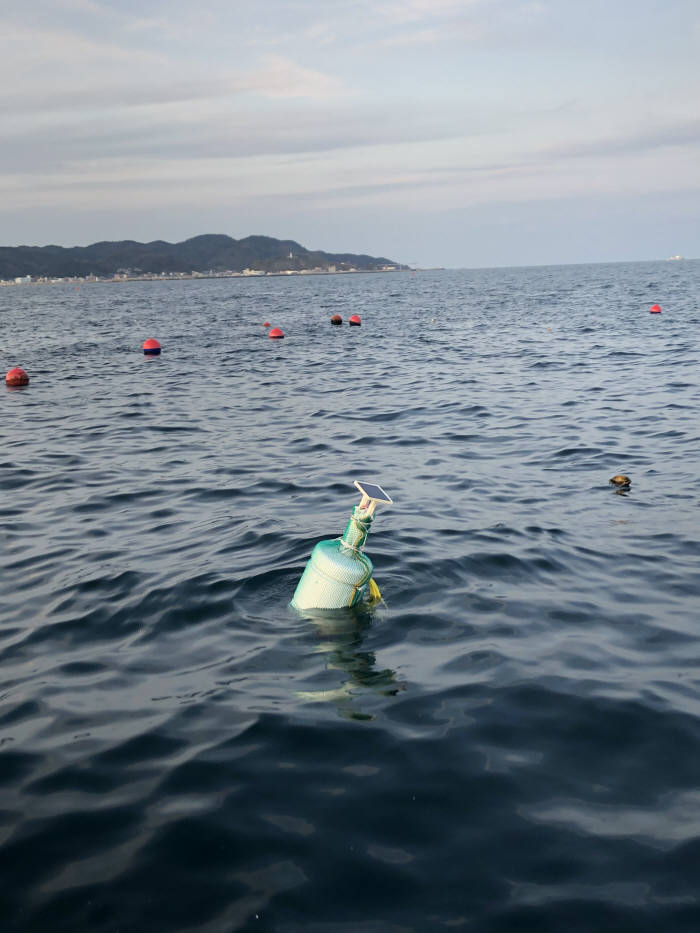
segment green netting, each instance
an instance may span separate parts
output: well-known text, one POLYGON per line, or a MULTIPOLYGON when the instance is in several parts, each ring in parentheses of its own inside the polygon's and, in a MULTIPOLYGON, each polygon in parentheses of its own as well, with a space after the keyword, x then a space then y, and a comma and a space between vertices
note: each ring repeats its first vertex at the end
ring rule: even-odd
POLYGON ((364 544, 372 519, 360 512, 359 507, 355 507, 341 539, 321 541, 314 548, 292 599, 292 606, 301 609, 335 609, 354 605, 364 597, 373 569, 371 561, 360 549, 364 544))

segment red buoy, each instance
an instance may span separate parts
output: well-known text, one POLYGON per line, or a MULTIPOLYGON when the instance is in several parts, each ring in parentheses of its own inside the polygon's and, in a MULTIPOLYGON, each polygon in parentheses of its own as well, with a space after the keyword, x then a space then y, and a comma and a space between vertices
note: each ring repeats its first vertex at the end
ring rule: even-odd
POLYGON ((29 377, 25 370, 20 367, 14 367, 7 372, 6 377, 6 385, 13 387, 19 387, 29 385, 29 377))
POLYGON ((145 355, 159 355, 161 352, 161 346, 159 342, 153 338, 150 338, 143 342, 143 351, 145 355))
POLYGON ((270 330, 268 334, 269 338, 274 339, 279 339, 284 338, 284 333, 279 327, 275 327, 270 330))
POLYGON ((330 322, 331 324, 336 325, 341 325, 342 323, 342 318, 341 316, 336 314, 331 317, 330 322))
POLYGON ((269 328, 271 326, 270 323, 270 322, 265 321, 262 326, 265 328, 269 328))
POLYGON ((361 326, 361 320, 358 314, 353 314, 349 319, 349 325, 354 326, 361 326))
POLYGON ((657 304, 653 304, 649 309, 650 313, 661 313, 662 311, 661 307, 657 304))

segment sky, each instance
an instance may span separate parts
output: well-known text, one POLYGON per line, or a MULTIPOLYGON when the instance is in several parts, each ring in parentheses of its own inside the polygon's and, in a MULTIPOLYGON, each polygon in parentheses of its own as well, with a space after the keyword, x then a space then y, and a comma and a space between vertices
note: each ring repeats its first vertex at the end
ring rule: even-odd
POLYGON ((694 0, 260 0, 257 4, 223 0, 4 0, 0 50, 0 245, 83 245, 100 240, 181 240, 204 233, 224 233, 238 239, 256 233, 297 241, 309 249, 376 254, 416 266, 468 267, 700 257, 700 2, 694 0))

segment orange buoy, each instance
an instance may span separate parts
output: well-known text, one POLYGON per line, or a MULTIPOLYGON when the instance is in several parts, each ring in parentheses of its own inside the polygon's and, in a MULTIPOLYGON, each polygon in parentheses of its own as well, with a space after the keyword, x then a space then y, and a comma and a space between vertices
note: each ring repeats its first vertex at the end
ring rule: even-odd
POLYGON ((279 339, 284 338, 284 333, 279 327, 275 327, 270 330, 268 334, 269 338, 274 339, 279 339))
POLYGON ((159 342, 153 338, 150 338, 143 342, 143 351, 145 355, 159 355, 161 352, 161 346, 159 342))
POLYGON ((349 325, 354 326, 361 326, 361 320, 358 314, 353 314, 349 319, 349 325))
POLYGON ((657 304, 653 304, 649 309, 650 313, 657 314, 662 312, 662 311, 661 307, 657 304))
POLYGON ((14 367, 7 372, 6 377, 6 385, 13 387, 21 387, 29 384, 29 377, 25 370, 20 367, 14 367))
POLYGON ((270 322, 265 321, 262 326, 265 328, 269 328, 271 326, 270 323, 270 322))
POLYGON ((342 323, 342 318, 341 316, 336 314, 331 317, 330 322, 331 324, 336 325, 341 325, 342 323))

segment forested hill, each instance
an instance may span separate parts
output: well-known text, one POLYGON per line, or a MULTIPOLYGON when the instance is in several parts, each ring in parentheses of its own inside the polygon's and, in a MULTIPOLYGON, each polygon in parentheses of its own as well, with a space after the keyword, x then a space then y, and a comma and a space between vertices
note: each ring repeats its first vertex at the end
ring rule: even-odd
POLYGON ((0 279, 10 279, 21 276, 43 277, 84 276, 110 276, 120 273, 149 274, 206 272, 241 272, 247 269, 270 272, 337 269, 379 270, 388 266, 407 268, 386 258, 351 254, 337 254, 308 250, 296 242, 263 236, 251 236, 238 240, 225 235, 201 235, 179 243, 160 241, 141 243, 133 241, 99 242, 86 247, 34 246, 0 247, 0 279))

